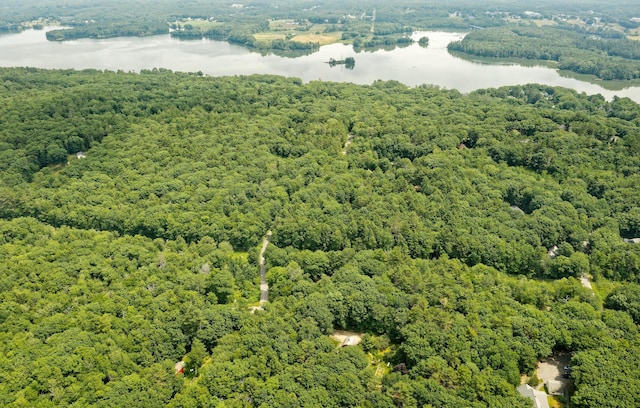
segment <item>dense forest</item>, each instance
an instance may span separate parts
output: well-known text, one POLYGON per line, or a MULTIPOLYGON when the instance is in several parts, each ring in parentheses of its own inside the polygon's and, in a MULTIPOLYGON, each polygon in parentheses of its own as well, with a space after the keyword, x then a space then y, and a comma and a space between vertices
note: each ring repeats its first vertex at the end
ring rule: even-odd
POLYGON ((537 361, 560 351, 572 353, 573 407, 639 407, 640 244, 633 244, 640 235, 640 106, 628 99, 584 95, 565 89, 531 85, 478 91, 467 95, 430 86, 410 88, 393 81, 361 86, 266 76, 216 78, 157 69, 135 73, 88 71, 51 71, 26 69, 0 69, 0 390, 1 406, 340 407, 529 407, 532 403, 515 392, 522 375, 532 375, 537 361), (258 249, 268 230, 274 231, 265 254, 270 302, 259 307, 258 249), (361 345, 340 348, 328 335, 338 328, 363 333, 361 345), (582 276, 593 277, 595 292, 579 284, 582 276), (183 360, 185 374, 175 374, 174 365, 183 360))

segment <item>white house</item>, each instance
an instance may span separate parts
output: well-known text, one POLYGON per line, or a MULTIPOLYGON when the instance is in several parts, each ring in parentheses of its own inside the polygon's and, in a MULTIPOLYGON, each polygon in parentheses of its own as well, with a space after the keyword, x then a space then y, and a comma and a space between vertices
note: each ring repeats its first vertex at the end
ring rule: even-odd
POLYGON ((526 384, 523 384, 517 387, 517 391, 523 396, 529 398, 533 401, 533 408, 550 408, 548 403, 547 394, 543 391, 538 391, 526 384))

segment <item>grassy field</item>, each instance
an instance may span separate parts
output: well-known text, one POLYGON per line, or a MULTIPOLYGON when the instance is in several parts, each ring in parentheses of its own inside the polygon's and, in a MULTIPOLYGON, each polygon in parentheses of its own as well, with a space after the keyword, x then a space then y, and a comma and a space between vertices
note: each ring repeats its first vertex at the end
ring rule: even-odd
MULTIPOLYGON (((303 21, 287 19, 269 21, 269 30, 255 33, 252 35, 256 40, 262 43, 269 43, 275 40, 288 40, 303 43, 316 43, 320 45, 327 45, 340 42, 342 37, 342 31, 330 31, 336 29, 336 27, 328 24, 313 24, 307 21, 303 21)), ((211 28, 222 25, 224 23, 202 19, 180 19, 171 24, 183 26, 189 25, 204 32, 211 28)))
POLYGON ((316 34, 304 33, 293 33, 271 32, 261 32, 253 35, 256 40, 259 41, 267 42, 280 39, 289 39, 296 42, 307 43, 307 42, 316 43, 323 45, 331 44, 339 41, 341 37, 341 33, 316 34))
POLYGON ((584 26, 586 25, 582 20, 576 19, 569 19, 571 20, 566 20, 567 23, 574 25, 584 26))
POLYGON ((266 42, 281 39, 287 39, 298 42, 306 43, 308 42, 323 45, 331 44, 340 41, 342 32, 325 32, 327 28, 327 24, 320 24, 302 23, 297 20, 272 20, 269 24, 269 31, 262 32, 254 34, 256 40, 266 42))
POLYGON ((253 35, 256 40, 261 41, 270 41, 280 39, 286 39, 286 34, 282 33, 274 32, 263 32, 261 33, 257 33, 253 35))
POLYGON ((546 26, 550 26, 557 25, 557 22, 554 21, 549 19, 544 19, 540 20, 532 20, 535 25, 539 27, 546 26))
POLYGON ((303 42, 319 43, 321 45, 325 45, 335 43, 341 40, 341 33, 337 33, 312 34, 307 33, 301 34, 295 36, 291 39, 292 41, 303 42))

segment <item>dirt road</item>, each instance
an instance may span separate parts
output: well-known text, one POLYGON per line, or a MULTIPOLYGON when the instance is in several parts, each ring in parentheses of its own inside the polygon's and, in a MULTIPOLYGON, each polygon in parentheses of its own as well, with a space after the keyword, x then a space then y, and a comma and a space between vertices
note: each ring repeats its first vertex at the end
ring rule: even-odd
POLYGON ((268 244, 273 231, 269 230, 263 240, 260 252, 259 253, 259 259, 260 281, 260 304, 267 303, 269 298, 268 293, 269 288, 266 279, 266 262, 264 256, 268 244))

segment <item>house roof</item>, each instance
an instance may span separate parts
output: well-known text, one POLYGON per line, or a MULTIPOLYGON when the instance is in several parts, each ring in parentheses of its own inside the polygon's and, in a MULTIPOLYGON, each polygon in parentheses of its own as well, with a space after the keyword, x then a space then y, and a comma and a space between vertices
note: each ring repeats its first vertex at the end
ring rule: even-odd
POLYGON ((548 380, 547 383, 547 389, 550 395, 563 395, 564 393, 565 385, 563 382, 554 380, 548 380))
POLYGON ((359 343, 359 339, 357 337, 353 336, 349 336, 348 335, 342 344, 343 348, 345 346, 357 345, 359 343))
POLYGON ((523 384, 516 388, 518 392, 525 397, 530 398, 533 402, 534 408, 550 408, 548 402, 547 398, 547 394, 543 391, 538 391, 526 384, 523 384))

